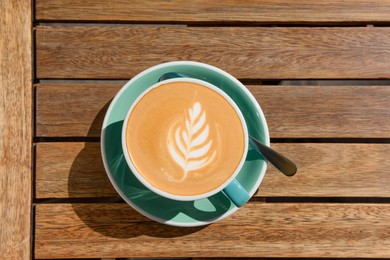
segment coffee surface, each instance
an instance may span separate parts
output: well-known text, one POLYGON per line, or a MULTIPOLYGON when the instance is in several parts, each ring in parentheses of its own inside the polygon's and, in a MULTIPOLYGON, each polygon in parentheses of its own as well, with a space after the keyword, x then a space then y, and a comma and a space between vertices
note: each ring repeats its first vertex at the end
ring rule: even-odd
POLYGON ((233 107, 218 93, 200 84, 189 82, 171 82, 159 86, 146 93, 136 105, 130 115, 126 129, 126 145, 130 158, 140 174, 153 186, 168 193, 184 196, 192 196, 202 194, 211 191, 229 179, 240 163, 245 147, 244 131, 239 117, 233 107))

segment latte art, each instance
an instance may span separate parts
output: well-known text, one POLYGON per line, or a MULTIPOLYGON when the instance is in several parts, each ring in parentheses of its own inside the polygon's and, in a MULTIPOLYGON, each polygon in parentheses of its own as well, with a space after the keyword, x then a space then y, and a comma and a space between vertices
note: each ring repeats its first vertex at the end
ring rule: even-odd
POLYGON ((172 158, 183 170, 183 175, 178 179, 173 178, 175 177, 170 176, 172 180, 180 182, 186 179, 188 173, 193 172, 206 166, 216 157, 216 150, 212 149, 213 141, 210 137, 209 133, 210 129, 209 124, 207 124, 206 111, 202 111, 202 107, 198 101, 188 111, 184 125, 175 124, 170 128, 167 141, 167 145, 169 150, 169 153, 172 158))
POLYGON ((181 196, 195 196, 211 192, 229 180, 239 166, 245 153, 246 144, 243 125, 239 116, 234 108, 221 94, 206 86, 193 82, 178 82, 163 83, 145 93, 131 110, 126 124, 125 134, 126 150, 134 167, 143 180, 155 188, 170 194, 181 196))

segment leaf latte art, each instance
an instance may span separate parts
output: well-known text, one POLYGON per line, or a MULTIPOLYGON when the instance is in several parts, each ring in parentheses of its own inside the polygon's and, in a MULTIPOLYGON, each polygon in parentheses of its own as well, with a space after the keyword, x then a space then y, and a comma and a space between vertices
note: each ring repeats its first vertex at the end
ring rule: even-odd
POLYGON ((177 81, 163 83, 145 93, 130 112, 124 131, 125 150, 127 150, 128 159, 136 176, 151 186, 151 190, 155 189, 163 193, 177 196, 199 196, 213 191, 230 180, 243 159, 246 149, 246 145, 243 125, 236 110, 222 94, 206 86, 193 82, 177 81))
POLYGON ((185 123, 175 124, 169 129, 167 142, 170 155, 174 161, 183 171, 182 177, 178 179, 174 179, 174 181, 180 182, 186 179, 187 175, 191 172, 194 172, 206 166, 211 162, 212 162, 216 155, 216 151, 212 149, 213 141, 210 137, 210 126, 207 124, 206 111, 203 111, 200 103, 196 102, 188 111, 185 116, 185 123))

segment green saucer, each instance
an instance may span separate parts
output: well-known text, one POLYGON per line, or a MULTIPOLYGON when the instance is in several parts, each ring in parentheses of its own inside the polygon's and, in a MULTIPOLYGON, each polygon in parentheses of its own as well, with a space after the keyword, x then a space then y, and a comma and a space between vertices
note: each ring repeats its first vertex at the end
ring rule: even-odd
MULTIPOLYGON (((209 65, 201 63, 188 61, 179 61, 161 64, 148 69, 142 72, 129 81, 117 94, 110 105, 104 119, 101 136, 101 149, 104 165, 109 178, 116 190, 125 201, 138 212, 151 219, 168 225, 188 227, 206 225, 224 218, 230 215, 238 209, 222 191, 208 198, 194 201, 176 201, 162 197, 154 193, 141 184, 129 169, 123 154, 121 142, 122 125, 128 110, 137 97, 148 87, 158 82, 160 76, 168 72, 174 72, 186 74, 209 82, 225 91, 236 103, 242 112, 248 127, 249 134, 255 137, 269 146, 269 137, 267 125, 263 114, 256 100, 246 88, 228 73, 209 65)), ((264 176, 267 166, 264 158, 249 146, 248 154, 243 167, 236 178, 251 196, 256 192, 264 176)))

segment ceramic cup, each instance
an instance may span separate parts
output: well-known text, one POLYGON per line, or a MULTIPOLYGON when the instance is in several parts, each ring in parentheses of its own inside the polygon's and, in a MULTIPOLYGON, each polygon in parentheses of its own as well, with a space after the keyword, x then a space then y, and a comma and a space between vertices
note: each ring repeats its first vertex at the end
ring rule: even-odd
POLYGON ((179 201, 192 201, 207 198, 222 191, 228 196, 235 205, 239 207, 245 204, 249 199, 249 195, 236 178, 246 159, 248 148, 248 129, 244 117, 239 108, 232 98, 219 88, 211 83, 181 74, 170 73, 162 75, 159 82, 151 86, 138 96, 128 111, 122 128, 122 148, 127 163, 131 170, 141 183, 157 194, 166 198, 179 201), (174 110, 176 116, 182 120, 183 127, 178 126, 175 137, 174 130, 170 135, 165 129, 166 121, 172 122, 172 126, 178 125, 165 110, 174 110), (193 138, 194 142, 201 140, 191 152, 186 153, 190 144, 180 136, 185 135, 187 139, 191 138, 191 118, 192 114, 194 118, 194 128, 199 127, 193 138), (210 135, 214 131, 219 133, 219 137, 214 139, 210 136, 203 138, 201 135, 206 133, 210 135), (188 156, 196 152, 209 152, 210 156, 198 154, 187 160, 188 156), (189 112, 181 115, 182 106, 186 107, 188 102, 189 112), (184 172, 185 167, 185 175, 175 176, 172 171, 184 172), (203 107, 204 111, 199 111, 197 119, 195 113, 203 107), (214 121, 207 116, 215 114, 214 121), (189 165, 195 165, 193 169, 187 169, 189 165), (193 100, 200 100, 193 105, 193 100), (203 118, 204 126, 200 125, 203 118), (167 114, 166 119, 160 119, 167 114), (237 126, 236 133, 233 125, 237 126), (180 144, 177 149, 176 141, 180 144), (220 112, 223 108, 227 112, 220 112), (195 193, 188 193, 193 189, 195 193), (178 109, 171 108, 175 105, 178 109), (169 79, 163 79, 169 75, 169 79), (210 126, 206 123, 210 122, 210 126), (186 192, 182 194, 178 192, 186 192))
MULTIPOLYGON (((249 134, 269 146, 270 140, 267 123, 259 103, 245 86, 233 76, 225 71, 211 65, 199 62, 189 61, 172 61, 153 66, 137 74, 120 89, 111 102, 108 108, 102 125, 101 140, 101 151, 103 163, 109 179, 115 189, 125 202, 135 210, 146 217, 163 224, 181 227, 190 227, 207 225, 221 220, 231 215, 239 209, 223 191, 207 198, 191 201, 181 201, 169 199, 158 194, 145 187, 130 169, 123 153, 121 135, 125 119, 129 109, 138 96, 151 86, 164 79, 184 76, 206 81, 219 88, 232 98, 239 108, 245 119, 249 134)), ((235 178, 249 194, 252 197, 258 190, 266 172, 267 166, 266 160, 249 144, 246 160, 239 173, 235 178)))

